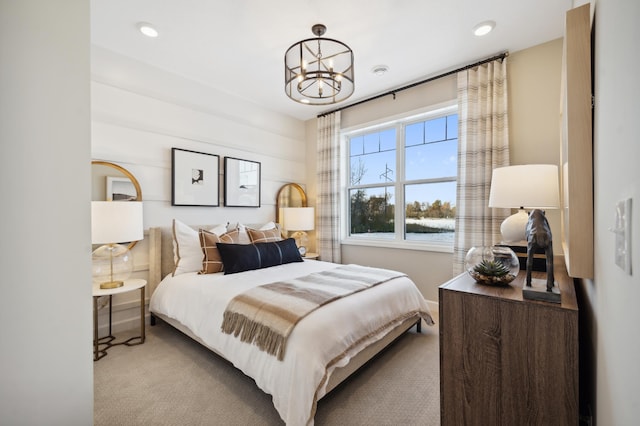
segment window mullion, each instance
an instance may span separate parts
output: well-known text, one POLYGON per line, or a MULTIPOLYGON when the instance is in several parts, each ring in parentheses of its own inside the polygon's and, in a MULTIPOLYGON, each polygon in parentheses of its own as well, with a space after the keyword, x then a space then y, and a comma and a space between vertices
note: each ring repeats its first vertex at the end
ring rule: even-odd
POLYGON ((405 205, 404 182, 406 174, 405 173, 405 158, 404 139, 405 135, 404 130, 404 126, 400 123, 396 123, 396 170, 397 170, 395 183, 396 203, 394 218, 394 222, 395 240, 404 241, 405 205))

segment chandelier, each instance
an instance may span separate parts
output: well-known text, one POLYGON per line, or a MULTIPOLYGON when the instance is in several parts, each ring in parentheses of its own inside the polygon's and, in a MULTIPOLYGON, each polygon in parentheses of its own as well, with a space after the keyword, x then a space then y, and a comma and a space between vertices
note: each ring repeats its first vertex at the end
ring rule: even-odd
POLYGON ((313 105, 322 105, 333 104, 345 100, 354 93, 354 79, 353 52, 348 46, 339 41, 322 37, 326 31, 326 27, 321 24, 317 24, 312 27, 312 32, 318 37, 302 40, 292 45, 285 53, 285 91, 288 97, 297 102, 313 105))

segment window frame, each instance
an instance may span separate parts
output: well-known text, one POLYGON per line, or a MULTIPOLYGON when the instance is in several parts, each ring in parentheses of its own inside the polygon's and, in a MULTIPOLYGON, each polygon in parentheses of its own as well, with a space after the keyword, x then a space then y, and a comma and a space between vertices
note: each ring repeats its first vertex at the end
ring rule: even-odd
POLYGON ((457 182, 458 175, 452 176, 405 180, 405 155, 406 151, 404 130, 405 126, 418 122, 425 121, 458 113, 457 100, 451 100, 407 113, 348 128, 341 131, 341 141, 343 161, 341 165, 341 172, 343 176, 341 180, 341 243, 347 245, 353 245, 431 251, 453 253, 453 243, 429 242, 405 239, 405 223, 406 217, 405 186, 417 184, 447 182, 457 182), (365 134, 382 131, 389 128, 396 128, 396 175, 402 175, 402 180, 395 177, 393 182, 390 186, 394 189, 395 209, 394 234, 393 238, 388 239, 350 235, 350 193, 351 189, 381 188, 386 186, 382 183, 367 184, 352 186, 350 182, 350 146, 349 139, 365 134), (404 206, 399 210, 397 206, 404 206))

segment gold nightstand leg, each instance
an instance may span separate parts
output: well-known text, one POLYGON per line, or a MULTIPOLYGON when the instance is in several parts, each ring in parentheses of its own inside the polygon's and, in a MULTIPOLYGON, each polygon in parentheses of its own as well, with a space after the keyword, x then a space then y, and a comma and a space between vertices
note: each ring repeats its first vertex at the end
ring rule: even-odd
POLYGON ((94 362, 102 358, 107 355, 107 350, 112 346, 113 346, 111 342, 115 339, 112 333, 111 323, 112 319, 112 315, 111 296, 109 296, 109 335, 99 338, 98 315, 98 300, 101 296, 93 296, 94 324, 94 362), (100 349, 101 344, 104 348, 100 349))
POLYGON ((98 320, 97 297, 93 297, 93 312, 94 334, 94 361, 98 360, 98 347, 99 349, 98 340, 98 320))
POLYGON ((112 332, 113 309, 112 300, 113 295, 109 293, 108 331, 109 335, 99 338, 98 316, 98 300, 101 296, 93 296, 94 322, 94 362, 107 355, 107 352, 111 347, 121 345, 132 346, 144 343, 146 339, 145 320, 145 290, 146 282, 140 288, 140 335, 132 337, 123 341, 117 341, 112 332))
POLYGON ((140 344, 145 342, 145 286, 144 286, 140 288, 141 292, 140 310, 141 320, 141 340, 140 344))

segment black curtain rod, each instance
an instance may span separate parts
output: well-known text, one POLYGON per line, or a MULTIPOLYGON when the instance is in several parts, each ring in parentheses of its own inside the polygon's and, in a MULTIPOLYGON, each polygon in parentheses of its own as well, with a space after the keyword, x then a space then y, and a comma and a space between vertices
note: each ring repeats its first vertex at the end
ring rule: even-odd
POLYGON ((504 52, 471 64, 449 71, 443 73, 399 88, 394 89, 378 95, 332 110, 317 115, 318 118, 340 111, 389 95, 393 95, 395 100, 395 94, 402 91, 451 75, 463 71, 473 68, 498 59, 503 59, 509 55, 508 51, 504 52))

